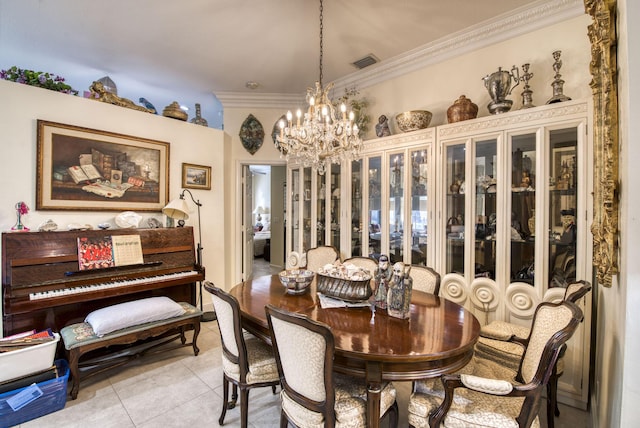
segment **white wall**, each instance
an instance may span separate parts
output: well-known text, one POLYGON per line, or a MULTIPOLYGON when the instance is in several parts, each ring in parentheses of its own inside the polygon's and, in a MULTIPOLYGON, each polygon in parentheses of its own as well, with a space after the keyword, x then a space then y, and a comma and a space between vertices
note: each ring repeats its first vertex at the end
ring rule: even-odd
MULTIPOLYGON (((181 190, 181 166, 182 162, 212 166, 212 187, 211 191, 193 190, 194 197, 201 201, 203 258, 207 278, 217 283, 225 283, 225 242, 214 238, 224 236, 225 230, 223 207, 225 203, 224 172, 224 160, 228 155, 230 142, 222 131, 195 125, 177 120, 114 106, 100 102, 6 81, 0 80, 0 138, 0 186, 2 190, 0 208, 0 230, 5 231, 10 229, 16 221, 15 204, 24 200, 31 210, 23 219, 24 223, 35 231, 41 223, 49 219, 55 220, 61 230, 66 230, 68 224, 75 223, 96 225, 102 222, 113 223, 118 211, 36 211, 36 120, 40 119, 72 125, 162 141, 170 142, 169 201, 177 197, 181 190)), ((152 216, 164 222, 161 212, 139 213, 145 217, 140 227, 146 227, 146 220, 152 216)), ((186 224, 194 226, 197 240, 197 214, 195 208, 186 224)), ((196 208, 188 198, 189 207, 196 208)), ((206 295, 205 303, 211 301, 206 295)))

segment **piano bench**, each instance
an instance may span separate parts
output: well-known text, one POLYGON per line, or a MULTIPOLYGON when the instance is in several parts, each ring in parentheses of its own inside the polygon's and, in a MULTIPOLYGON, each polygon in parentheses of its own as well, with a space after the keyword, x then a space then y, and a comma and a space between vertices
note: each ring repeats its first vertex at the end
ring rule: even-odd
POLYGON ((100 337, 95 334, 90 324, 85 322, 73 324, 62 328, 60 332, 63 340, 70 368, 72 381, 71 398, 76 399, 78 394, 80 381, 94 375, 125 364, 129 361, 145 354, 151 350, 174 341, 180 337, 181 343, 170 347, 163 347, 153 352, 161 352, 184 346, 192 346, 195 357, 200 353, 196 343, 200 330, 200 321, 202 313, 199 309, 185 302, 178 302, 187 311, 182 315, 162 320, 136 325, 118 330, 104 335, 100 337), (136 345, 122 349, 121 347, 108 354, 80 362, 80 358, 88 352, 119 345, 128 345, 150 338, 157 338, 157 340, 136 345), (186 343, 185 331, 193 329, 193 338, 190 343, 186 343))

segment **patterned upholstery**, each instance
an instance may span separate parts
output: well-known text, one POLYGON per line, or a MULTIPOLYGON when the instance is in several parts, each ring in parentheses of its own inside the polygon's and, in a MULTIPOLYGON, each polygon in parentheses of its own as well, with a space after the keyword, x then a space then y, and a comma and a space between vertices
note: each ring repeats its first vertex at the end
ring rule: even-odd
POLYGON ((436 271, 429 267, 412 265, 411 267, 410 276, 413 280, 413 288, 431 294, 438 295, 439 293, 441 277, 436 271))
MULTIPOLYGON (((267 305, 267 315, 283 387, 281 394, 282 410, 281 426, 286 426, 288 421, 301 428, 342 427, 346 428, 366 426, 367 389, 364 380, 333 374, 333 361, 334 347, 333 336, 326 325, 310 320, 300 315, 287 312, 267 305)), ((381 393, 380 414, 384 415, 388 412, 392 414, 391 426, 397 426, 396 390, 391 383, 385 383, 381 393)))
POLYGON ((329 246, 322 246, 320 247, 312 248, 307 251, 306 256, 306 269, 312 271, 317 272, 319 268, 323 267, 327 264, 332 263, 339 259, 339 254, 335 247, 329 246))
POLYGON ((450 428, 467 427, 501 427, 540 426, 537 416, 539 403, 544 387, 550 376, 561 348, 574 332, 582 318, 582 311, 573 302, 562 302, 557 304, 543 302, 536 310, 530 339, 524 342, 526 346, 522 359, 522 370, 518 372, 499 362, 486 359, 475 355, 469 364, 454 375, 445 375, 440 379, 430 379, 416 382, 409 403, 409 422, 412 427, 442 426, 450 428), (441 425, 437 424, 441 417, 441 425))
MULTIPOLYGON (((521 345, 508 341, 513 337, 524 339, 528 338, 531 331, 529 327, 518 325, 503 321, 495 320, 481 328, 480 337, 475 347, 476 355, 495 361, 515 370, 519 368, 524 349, 521 345)), ((564 371, 564 360, 561 353, 556 365, 555 371, 549 384, 548 399, 548 427, 552 428, 554 424, 552 411, 559 415, 556 400, 557 379, 564 371)), ((586 294, 591 287, 588 281, 577 281, 567 286, 564 296, 565 301, 575 302, 586 294)))
POLYGON ((349 263, 354 265, 363 269, 367 272, 371 273, 373 276, 377 270, 378 264, 374 259, 366 257, 357 256, 344 260, 343 264, 347 264, 349 263))
POLYGON ((217 316, 223 350, 222 355, 223 381, 223 402, 222 411, 218 424, 223 425, 227 409, 234 409, 237 398, 237 388, 240 388, 241 422, 242 428, 246 427, 248 423, 248 404, 249 388, 256 387, 272 386, 275 394, 275 387, 279 382, 279 376, 275 359, 273 349, 257 338, 242 329, 240 318, 239 304, 235 298, 207 281, 204 285, 205 289, 212 294, 212 300, 217 316), (228 394, 231 382, 233 386, 233 392, 231 401, 228 400, 228 394))

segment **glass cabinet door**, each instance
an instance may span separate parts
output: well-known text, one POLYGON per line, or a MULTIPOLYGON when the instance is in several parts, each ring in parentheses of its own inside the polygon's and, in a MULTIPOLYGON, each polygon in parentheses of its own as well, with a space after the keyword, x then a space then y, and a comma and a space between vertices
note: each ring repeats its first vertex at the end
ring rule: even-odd
POLYGON ((300 169, 292 169, 291 172, 291 225, 291 233, 292 245, 290 251, 301 252, 302 250, 300 240, 300 205, 299 201, 300 197, 300 169))
POLYGON ((535 257, 536 229, 536 213, 535 209, 537 184, 536 179, 536 134, 526 134, 512 137, 511 142, 511 203, 510 276, 510 282, 523 282, 534 285, 535 272, 536 268, 535 257))
POLYGON ((367 158, 368 180, 368 206, 367 221, 369 233, 368 241, 369 245, 368 256, 377 259, 381 253, 381 238, 382 218, 381 213, 382 193, 382 183, 381 156, 367 158))
POLYGON ((404 175, 405 167, 405 157, 404 153, 390 154, 388 159, 389 193, 389 248, 390 252, 389 257, 392 264, 400 261, 404 261, 404 233, 405 201, 404 197, 405 193, 404 175))
POLYGON ((351 162, 351 210, 350 214, 351 218, 351 243, 350 247, 352 256, 363 256, 362 243, 362 238, 363 220, 362 216, 363 204, 362 194, 363 190, 362 186, 363 180, 363 160, 355 160, 351 162))
POLYGON ((576 128, 549 131, 550 166, 548 215, 549 223, 549 280, 548 287, 564 287, 576 279, 576 252, 577 228, 581 219, 576 215, 578 204, 577 197, 578 193, 577 144, 578 134, 576 128))
POLYGON ((475 179, 460 185, 459 193, 473 192, 475 196, 475 219, 474 230, 469 232, 474 234, 474 277, 484 277, 495 279, 496 271, 496 240, 495 236, 497 219, 497 189, 498 183, 496 179, 497 175, 497 139, 488 140, 475 142, 475 157, 474 161, 475 173, 475 179))
POLYGON ((311 211, 311 202, 312 170, 309 166, 303 169, 303 192, 302 196, 303 200, 302 208, 303 216, 303 246, 302 251, 306 252, 310 248, 314 246, 311 241, 312 220, 311 211))
POLYGON ((341 169, 340 165, 331 163, 329 177, 331 189, 330 220, 331 233, 330 234, 330 245, 335 247, 336 249, 340 250, 340 235, 341 213, 341 191, 340 187, 341 183, 341 169))
POLYGON ((464 187, 466 171, 465 148, 465 144, 447 145, 445 165, 446 171, 446 205, 445 209, 446 227, 446 273, 458 273, 464 275, 465 256, 464 239, 465 199, 465 191, 464 187))
POLYGON ((428 193, 428 174, 428 160, 425 148, 420 150, 415 150, 410 152, 411 164, 411 176, 410 180, 411 186, 411 247, 411 264, 426 266, 427 254, 428 218, 428 201, 427 197, 428 193))
POLYGON ((327 195, 325 178, 326 180, 326 175, 318 175, 316 183, 317 197, 317 206, 316 210, 317 220, 316 226, 317 242, 317 246, 322 246, 326 245, 326 231, 327 227, 326 214, 326 199, 327 195))

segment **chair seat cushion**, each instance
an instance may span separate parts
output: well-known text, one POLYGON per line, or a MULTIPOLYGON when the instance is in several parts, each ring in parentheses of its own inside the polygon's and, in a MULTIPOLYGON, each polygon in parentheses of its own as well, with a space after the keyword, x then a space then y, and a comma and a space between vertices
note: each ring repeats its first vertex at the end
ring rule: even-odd
MULTIPOLYGON (((366 426, 366 415, 367 389, 363 380, 340 375, 334 375, 335 387, 335 403, 334 407, 336 418, 336 426, 341 428, 362 427, 366 426)), ((296 426, 308 428, 321 428, 325 426, 322 414, 311 411, 289 398, 285 391, 281 391, 281 396, 283 409, 296 426)), ((392 406, 396 399, 396 390, 392 383, 386 383, 381 391, 380 412, 381 416, 392 406)))
MULTIPOLYGON (((279 377, 277 366, 272 348, 261 340, 250 334, 245 334, 245 340, 249 369, 246 378, 246 383, 251 384, 266 382, 277 381, 279 377)), ((240 381, 240 369, 238 364, 235 364, 226 358, 224 354, 222 356, 222 364, 225 374, 236 381, 240 381)))
POLYGON ((518 325, 503 321, 496 320, 486 325, 481 327, 480 336, 484 337, 502 340, 508 340, 512 335, 523 339, 528 339, 530 332, 530 328, 528 327, 518 325))
MULTIPOLYGON (((514 397, 497 397, 458 387, 455 391, 453 402, 449 411, 445 417, 443 425, 448 428, 464 428, 519 427, 515 419, 519 414, 524 398, 514 397)), ((428 427, 428 418, 430 413, 441 404, 444 397, 444 391, 440 377, 416 382, 415 391, 410 397, 408 422, 416 428, 428 427)), ((505 367, 495 362, 474 357, 470 363, 457 373, 496 379, 508 380, 514 384, 518 384, 515 380, 516 372, 505 367)), ((536 428, 540 426, 537 417, 532 425, 536 428)))

